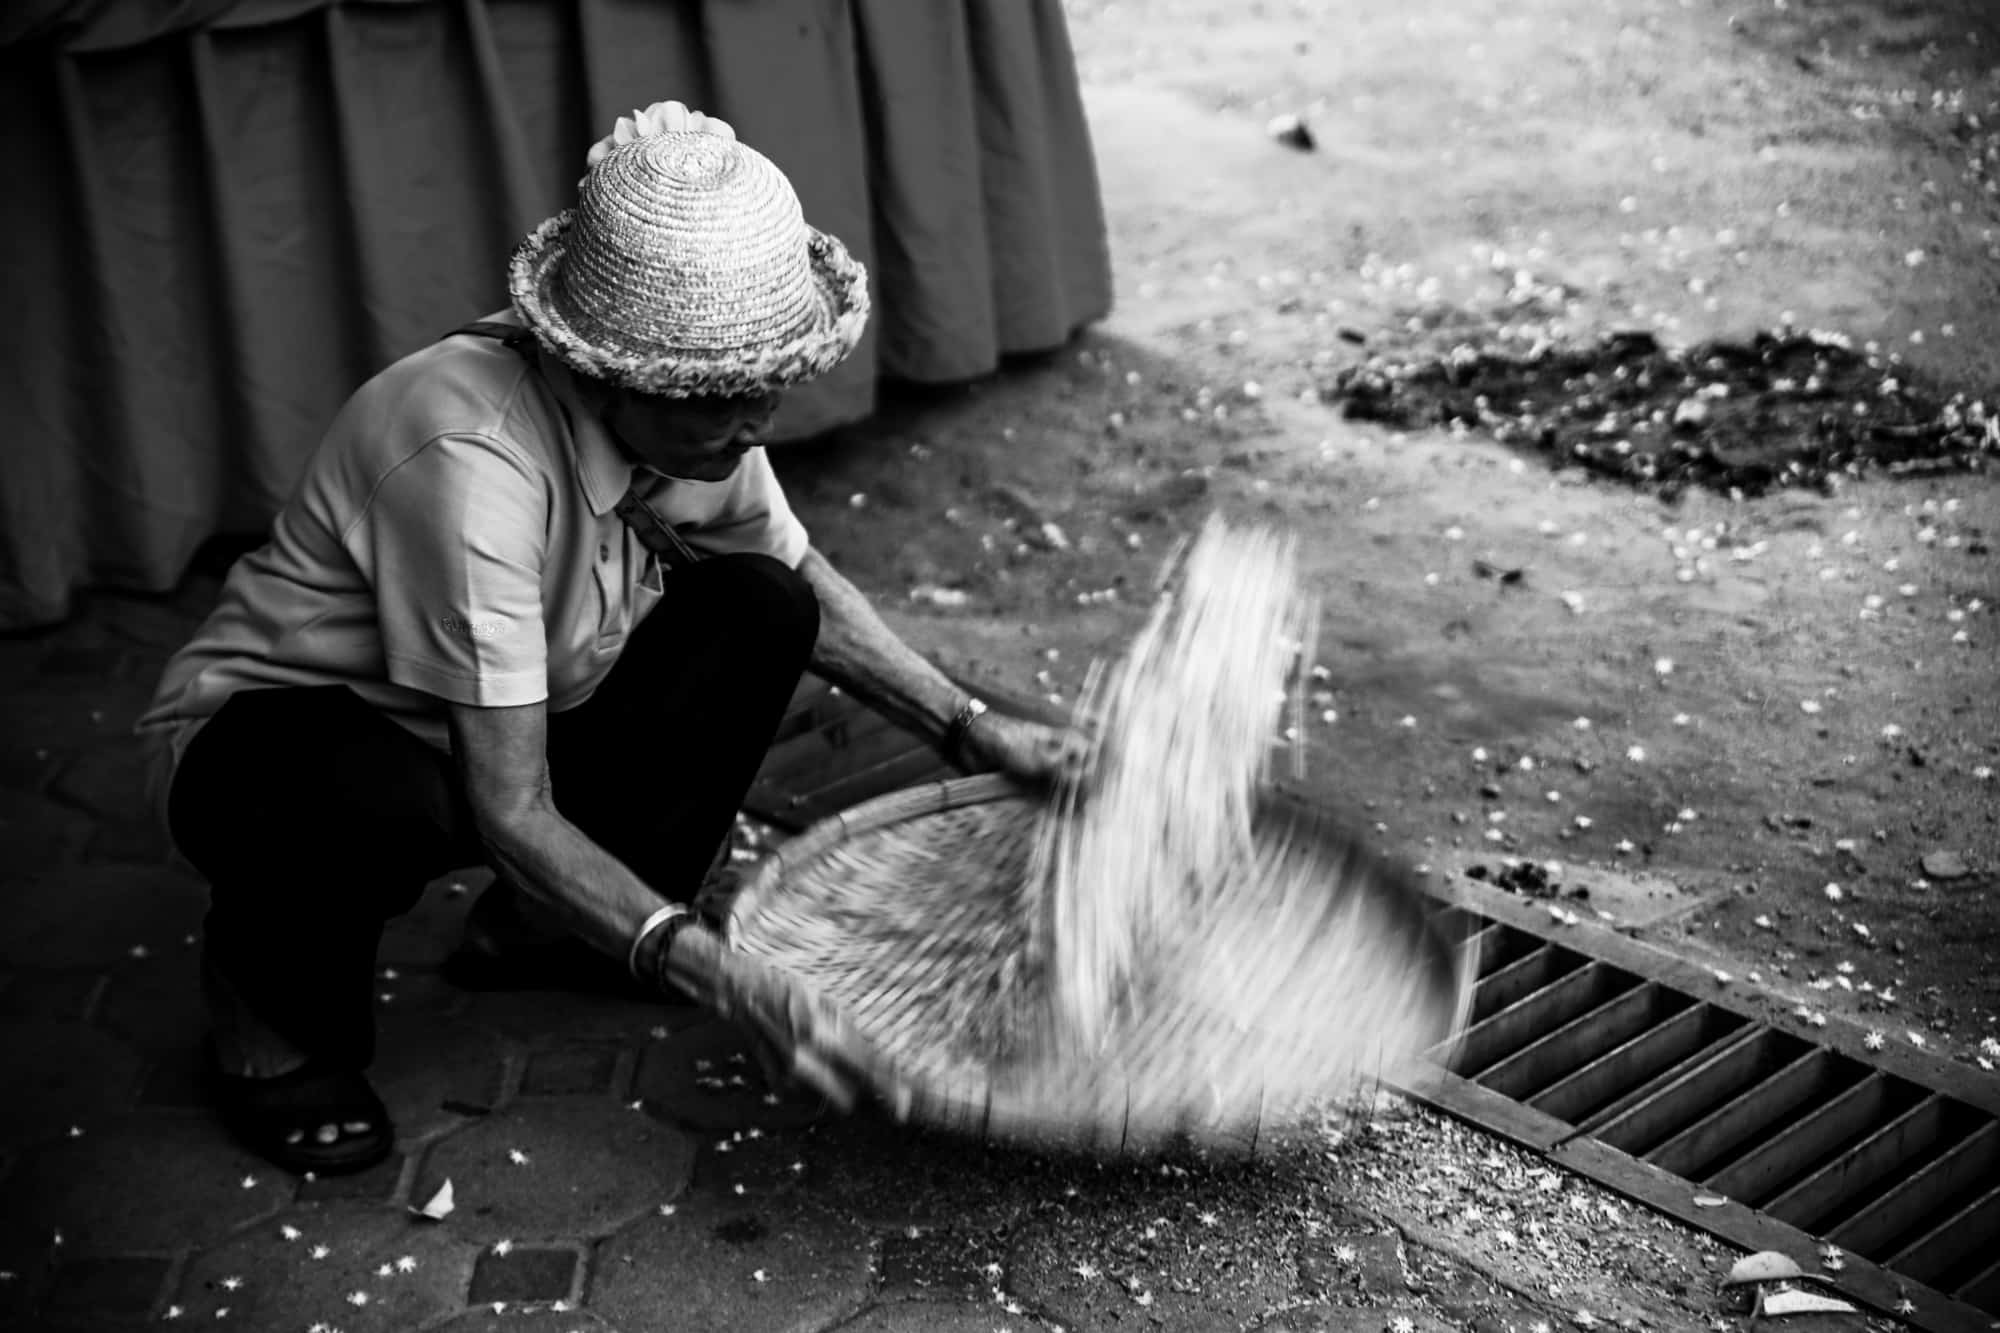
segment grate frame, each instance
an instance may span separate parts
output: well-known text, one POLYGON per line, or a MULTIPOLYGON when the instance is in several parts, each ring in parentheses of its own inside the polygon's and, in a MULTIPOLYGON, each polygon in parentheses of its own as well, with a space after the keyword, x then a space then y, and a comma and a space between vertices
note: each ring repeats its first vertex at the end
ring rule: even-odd
MULTIPOLYGON (((1439 1050, 1430 1064, 1389 1080, 1418 1101, 1502 1137, 1699 1230, 1752 1250, 1776 1249, 1809 1262, 1829 1243, 1844 1252, 1837 1285, 1851 1300, 1931 1333, 1986 1333, 2000 1323, 2000 1263, 1980 1252, 1977 1228, 2000 1218, 2000 1080, 1901 1044, 1870 1052, 1860 1032, 1837 1020, 1812 1027, 1779 998, 1719 980, 1712 971, 1652 945, 1592 924, 1561 925, 1545 906, 1456 875, 1431 891, 1487 958, 1499 949, 1520 958, 1553 946, 1609 972, 1687 999, 1665 1022, 1687 1028, 1709 1014, 1711 1042, 1681 1041, 1682 1059, 1573 1120, 1552 1115, 1534 1102, 1562 1099, 1561 1087, 1592 1067, 1590 1062, 1520 1102, 1482 1080, 1514 1057, 1478 1064, 1439 1050), (1671 1127, 1664 1135, 1625 1131, 1641 1108, 1661 1106, 1684 1112, 1692 1104, 1695 1116, 1659 1114, 1671 1127), (1949 1181, 1977 1181, 1934 1206, 1926 1200, 1949 1181), (1518 937, 1499 942, 1495 928, 1518 937)), ((1663 1024, 1594 1058, 1602 1061, 1664 1029, 1663 1024)))

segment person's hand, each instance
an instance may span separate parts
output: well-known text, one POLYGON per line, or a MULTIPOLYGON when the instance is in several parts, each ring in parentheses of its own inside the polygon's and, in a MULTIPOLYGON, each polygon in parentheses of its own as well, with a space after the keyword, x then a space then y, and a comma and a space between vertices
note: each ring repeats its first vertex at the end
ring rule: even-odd
POLYGON ((737 138, 730 122, 689 108, 679 101, 663 101, 618 119, 611 134, 596 142, 587 153, 587 167, 594 167, 611 149, 644 137, 671 132, 705 132, 730 140, 737 138))
POLYGON ((848 1036, 845 1026, 785 973, 744 954, 731 952, 717 933, 697 923, 675 931, 660 964, 660 980, 684 992, 720 1016, 743 1024, 754 1038, 767 1080, 775 1087, 788 1080, 806 1084, 842 1111, 852 1108, 861 1079, 860 1071, 832 1044, 835 1035, 848 1036))
POLYGON ((959 748, 969 768, 988 766, 1024 781, 1075 783, 1083 779, 1091 750, 1088 738, 1077 729, 1054 727, 990 711, 974 719, 959 748))

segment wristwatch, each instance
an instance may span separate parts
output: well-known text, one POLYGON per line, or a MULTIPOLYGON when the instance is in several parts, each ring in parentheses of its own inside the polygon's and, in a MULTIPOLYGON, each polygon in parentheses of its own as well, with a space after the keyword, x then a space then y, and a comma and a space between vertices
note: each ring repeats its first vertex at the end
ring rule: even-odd
POLYGON ((943 750, 948 757, 958 757, 976 719, 988 711, 986 704, 975 696, 969 696, 947 727, 943 740, 943 750))

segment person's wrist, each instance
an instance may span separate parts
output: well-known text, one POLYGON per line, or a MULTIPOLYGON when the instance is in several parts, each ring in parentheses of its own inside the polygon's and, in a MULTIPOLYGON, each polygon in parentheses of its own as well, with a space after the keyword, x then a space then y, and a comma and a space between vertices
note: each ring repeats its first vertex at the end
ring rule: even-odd
POLYGON ((642 980, 661 976, 673 939, 695 919, 691 910, 683 904, 674 903, 663 906, 648 917, 635 933, 628 954, 628 970, 632 976, 642 980))
POLYGON ((987 705, 976 696, 968 694, 948 724, 942 742, 942 748, 947 757, 956 758, 963 757, 963 749, 980 717, 984 716, 988 710, 987 705))

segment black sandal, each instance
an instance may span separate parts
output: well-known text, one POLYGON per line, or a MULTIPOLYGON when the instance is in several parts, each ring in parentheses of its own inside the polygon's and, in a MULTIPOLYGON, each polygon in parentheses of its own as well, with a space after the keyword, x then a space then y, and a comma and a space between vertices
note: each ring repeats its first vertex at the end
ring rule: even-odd
POLYGON ((204 1048, 205 1071, 221 1120, 243 1145, 273 1164, 294 1173, 327 1176, 362 1172, 387 1159, 393 1147, 394 1133, 387 1109, 365 1077, 358 1071, 328 1067, 311 1062, 276 1078, 254 1078, 224 1072, 211 1043, 204 1048), (319 1127, 333 1123, 340 1134, 330 1145, 316 1139, 319 1127), (367 1121, 369 1130, 351 1134, 346 1124, 367 1121))

